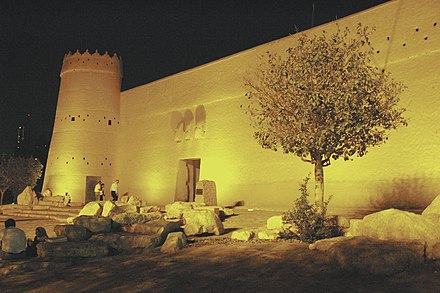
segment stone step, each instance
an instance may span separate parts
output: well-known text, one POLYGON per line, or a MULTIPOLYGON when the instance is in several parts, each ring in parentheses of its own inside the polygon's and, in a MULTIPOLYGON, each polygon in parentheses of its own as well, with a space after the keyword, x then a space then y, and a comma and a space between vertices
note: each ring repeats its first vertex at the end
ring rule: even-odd
MULTIPOLYGON (((64 203, 60 202, 46 201, 39 201, 37 205, 40 206, 48 206, 59 207, 63 207, 65 206, 64 203)), ((78 202, 72 202, 68 204, 70 205, 68 206, 72 207, 76 207, 81 208, 84 206, 84 203, 78 202)))
POLYGON ((63 213, 79 214, 82 208, 78 207, 68 207, 64 206, 60 207, 50 206, 41 206, 37 205, 37 206, 15 205, 5 205, 0 208, 0 210, 5 212, 8 211, 24 211, 22 212, 30 211, 34 211, 43 212, 47 211, 63 213))
POLYGON ((61 215, 51 215, 37 214, 27 213, 23 213, 19 211, 14 211, 10 210, 12 211, 3 212, 3 216, 5 216, 13 218, 21 217, 22 218, 44 219, 50 219, 62 222, 66 222, 66 221, 69 216, 61 215))
MULTIPOLYGON (((69 217, 76 216, 79 214, 75 212, 65 211, 60 211, 42 210, 33 210, 29 211, 28 210, 24 211, 19 211, 24 214, 41 215, 57 215, 69 217)), ((4 213, 5 215, 5 210, 4 213)))

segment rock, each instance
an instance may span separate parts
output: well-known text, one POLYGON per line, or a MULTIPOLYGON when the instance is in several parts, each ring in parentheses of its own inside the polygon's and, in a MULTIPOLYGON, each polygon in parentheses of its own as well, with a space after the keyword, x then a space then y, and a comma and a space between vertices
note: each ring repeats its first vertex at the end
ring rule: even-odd
POLYGON ((219 210, 221 211, 219 212, 223 212, 226 217, 233 216, 234 214, 234 210, 231 208, 223 208, 219 210))
POLYGON ((132 233, 137 233, 141 234, 150 235, 160 236, 163 243, 169 233, 181 231, 180 222, 173 222, 167 221, 163 219, 153 220, 146 223, 137 223, 130 226, 123 226, 121 231, 132 233))
POLYGON ((376 274, 383 275, 392 275, 421 265, 424 261, 424 244, 416 241, 406 242, 401 242, 385 240, 380 240, 364 237, 355 237, 334 243, 327 251, 329 258, 343 269, 351 272, 376 274))
POLYGON ((171 204, 166 205, 165 208, 166 214, 168 218, 181 218, 183 214, 183 211, 189 209, 193 209, 193 207, 191 203, 189 202, 184 202, 178 201, 171 204))
POLYGON ((49 197, 43 199, 44 202, 59 203, 63 203, 64 201, 64 196, 56 195, 49 197))
POLYGON ((240 230, 236 231, 233 231, 231 235, 231 239, 233 239, 243 241, 248 241, 254 237, 255 235, 256 234, 252 231, 244 230, 240 230))
POLYGON ((161 211, 161 208, 158 206, 144 206, 146 207, 141 207, 139 212, 142 213, 159 212, 161 211))
POLYGON ((139 207, 135 205, 127 204, 119 204, 118 207, 117 212, 112 214, 111 216, 114 215, 122 213, 139 213, 139 207))
POLYGON ((216 206, 217 204, 216 185, 214 181, 206 180, 201 180, 196 183, 196 189, 195 202, 202 203, 204 203, 209 206, 216 206))
POLYGON ((130 196, 130 197, 127 203, 134 206, 141 207, 142 205, 142 201, 136 197, 134 196, 130 196))
POLYGON ((161 242, 161 237, 154 235, 137 234, 131 233, 120 232, 118 233, 96 234, 91 237, 89 241, 103 243, 108 246, 118 251, 129 252, 137 249, 152 248, 160 246, 161 242))
POLYGON ((147 213, 143 214, 135 213, 124 213, 116 215, 112 218, 113 222, 114 222, 120 225, 132 225, 136 223, 143 223, 154 220, 158 220, 162 218, 162 214, 159 212, 155 212, 151 213, 147 213))
POLYGON ((436 242, 440 239, 440 227, 437 221, 430 217, 418 215, 410 212, 402 211, 395 209, 388 209, 383 211, 382 211, 365 216, 362 221, 351 221, 350 234, 352 236, 365 236, 385 240, 418 240, 436 242))
POLYGON ((54 227, 54 231, 58 238, 59 237, 67 237, 68 242, 69 241, 81 241, 86 240, 90 238, 92 234, 92 232, 82 226, 68 224, 70 225, 57 225, 54 227))
POLYGON ((99 257, 103 257, 108 255, 108 250, 107 246, 101 243, 97 242, 85 241, 79 242, 55 242, 51 243, 47 242, 42 242, 37 245, 37 253, 38 257, 43 258, 82 258, 99 257))
POLYGON ((278 231, 274 230, 266 229, 268 230, 262 230, 258 231, 257 235, 258 239, 263 240, 275 240, 280 238, 280 235, 278 231))
POLYGON ((185 224, 184 231, 187 236, 193 235, 197 235, 205 233, 213 233, 216 235, 220 235, 224 233, 224 227, 220 219, 214 212, 207 210, 202 210, 188 209, 183 211, 183 216, 185 220, 185 224))
POLYGON ((438 195, 425 209, 422 213, 423 217, 424 216, 432 214, 440 215, 440 195, 438 195))
POLYGON ((215 206, 193 206, 193 209, 196 209, 209 210, 213 212, 218 216, 220 216, 220 208, 215 206))
POLYGON ((187 243, 187 239, 186 235, 182 232, 174 232, 169 234, 168 235, 164 243, 162 246, 160 251, 163 253, 174 253, 180 250, 185 247, 187 243))
POLYGON ((36 196, 34 192, 30 186, 27 186, 17 197, 17 204, 20 205, 32 205, 36 196))
POLYGON ((131 196, 125 195, 124 195, 120 198, 120 202, 123 203, 128 203, 128 201, 130 197, 131 196))
POLYGON ((116 204, 111 201, 105 201, 104 205, 103 206, 102 214, 101 215, 105 217, 109 217, 111 213, 112 214, 114 215, 117 214, 117 210, 119 210, 118 206, 116 206, 116 204))
POLYGON ((282 215, 276 215, 278 216, 273 216, 267 219, 267 229, 273 229, 282 230, 284 225, 282 217, 282 215))
POLYGON ((101 215, 102 211, 102 207, 98 202, 94 201, 86 204, 82 209, 79 214, 80 216, 83 215, 92 216, 101 215))
POLYGON ((338 237, 329 238, 318 240, 313 243, 309 244, 309 246, 308 246, 310 250, 317 250, 321 251, 326 252, 331 246, 340 241, 343 241, 348 239, 348 237, 342 236, 338 237))
POLYGON ((76 225, 82 226, 84 227, 93 233, 106 233, 111 231, 112 220, 109 218, 101 216, 78 216, 80 217, 76 217, 73 223, 76 225))

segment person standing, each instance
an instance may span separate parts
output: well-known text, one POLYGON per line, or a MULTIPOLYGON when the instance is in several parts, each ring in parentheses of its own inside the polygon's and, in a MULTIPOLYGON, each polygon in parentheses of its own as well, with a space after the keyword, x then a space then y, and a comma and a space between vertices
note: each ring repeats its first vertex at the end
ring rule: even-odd
POLYGON ((105 198, 104 188, 105 184, 103 183, 101 183, 101 188, 99 193, 100 195, 100 201, 103 201, 105 198))
POLYGON ((113 201, 117 201, 118 199, 118 187, 119 181, 118 179, 114 181, 111 186, 111 195, 113 199, 113 201))
POLYGON ((100 196, 102 189, 102 185, 101 181, 98 181, 94 188, 94 192, 96 201, 99 201, 100 200, 100 196))
POLYGON ((0 231, 0 238, 1 256, 3 260, 12 259, 19 259, 25 257, 26 255, 27 242, 25 232, 20 229, 15 227, 16 223, 14 219, 7 219, 4 224, 6 228, 0 231))

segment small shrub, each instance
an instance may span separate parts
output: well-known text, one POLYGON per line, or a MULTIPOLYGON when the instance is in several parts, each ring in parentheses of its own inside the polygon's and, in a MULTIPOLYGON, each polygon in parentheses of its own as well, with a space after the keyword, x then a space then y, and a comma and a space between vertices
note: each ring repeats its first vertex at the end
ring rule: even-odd
POLYGON ((293 208, 283 214, 283 220, 284 224, 291 225, 292 229, 284 229, 281 233, 281 237, 287 239, 298 239, 302 241, 311 243, 317 240, 321 239, 334 237, 342 235, 342 231, 331 219, 326 216, 327 208, 331 198, 327 201, 324 202, 322 208, 314 204, 310 204, 308 199, 309 195, 307 188, 308 181, 310 180, 310 176, 307 176, 304 180, 299 189, 301 193, 300 197, 296 200, 293 208))

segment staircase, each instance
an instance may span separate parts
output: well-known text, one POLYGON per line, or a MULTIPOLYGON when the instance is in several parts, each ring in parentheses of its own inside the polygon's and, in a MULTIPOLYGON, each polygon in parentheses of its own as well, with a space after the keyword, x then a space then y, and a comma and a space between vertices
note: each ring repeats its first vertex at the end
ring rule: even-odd
POLYGON ((68 206, 64 206, 61 202, 43 201, 39 201, 37 205, 23 205, 11 204, 0 206, 0 213, 2 216, 2 218, 9 217, 16 219, 17 218, 47 219, 50 219, 58 221, 65 222, 68 217, 73 217, 78 215, 84 204, 82 203, 72 203, 68 206))

